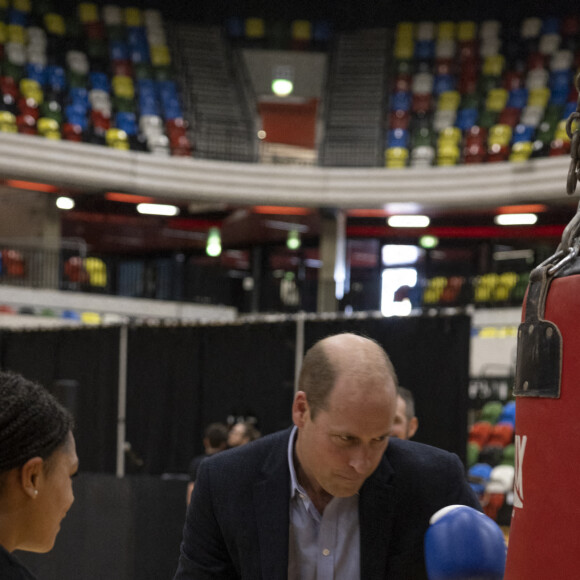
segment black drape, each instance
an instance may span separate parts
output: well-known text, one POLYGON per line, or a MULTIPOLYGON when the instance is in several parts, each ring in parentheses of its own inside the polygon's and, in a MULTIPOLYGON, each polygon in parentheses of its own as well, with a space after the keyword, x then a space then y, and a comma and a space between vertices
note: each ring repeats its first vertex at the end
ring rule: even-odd
POLYGON ((200 360, 200 348, 204 327, 199 326, 177 327, 136 327, 129 330, 127 377, 127 424, 126 439, 130 444, 135 455, 133 460, 128 456, 127 471, 142 471, 147 473, 184 472, 193 456, 201 451, 203 425, 201 380, 202 364, 200 360), (141 459, 144 463, 141 469, 134 461, 141 459))
POLYGON ((75 438, 82 471, 114 472, 115 467, 119 345, 119 328, 86 328, 28 331, 2 331, 0 338, 0 365, 2 369, 17 372, 29 379, 37 381, 57 395, 59 383, 66 381, 76 392, 74 399, 76 409, 71 409, 75 415, 75 438))
POLYGON ((228 415, 256 416, 261 433, 270 433, 290 425, 294 374, 296 324, 292 322, 281 322, 207 327, 204 335, 203 350, 200 354, 200 360, 203 367, 203 413, 206 423, 225 420, 228 415))

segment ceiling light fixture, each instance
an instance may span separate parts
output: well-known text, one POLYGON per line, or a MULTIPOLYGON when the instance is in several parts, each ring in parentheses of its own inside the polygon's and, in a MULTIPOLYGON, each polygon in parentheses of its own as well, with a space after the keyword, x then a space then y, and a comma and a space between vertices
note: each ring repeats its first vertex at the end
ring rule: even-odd
POLYGON ((211 227, 209 230, 207 239, 206 250, 207 255, 214 257, 218 257, 221 253, 222 249, 221 242, 221 237, 220 230, 215 227, 211 227))
POLYGON ((61 196, 63 197, 58 197, 56 201, 56 205, 59 209, 64 210, 70 210, 74 208, 75 207, 75 203, 73 199, 69 197, 67 197, 61 196))
POLYGON ((528 213, 522 213, 518 214, 505 214, 495 215, 494 220, 495 224, 503 226, 524 225, 532 225, 536 223, 538 218, 536 214, 528 213))
POLYGON ((423 215, 395 215, 387 218, 387 223, 390 227, 399 228, 424 228, 430 225, 430 217, 423 215))
POLYGON ((174 216, 179 214, 179 209, 177 206, 161 204, 143 203, 137 204, 137 210, 140 214, 151 215, 170 216, 174 216))
POLYGON ((300 233, 296 230, 290 230, 288 233, 286 244, 290 250, 296 250, 300 248, 301 244, 300 233))

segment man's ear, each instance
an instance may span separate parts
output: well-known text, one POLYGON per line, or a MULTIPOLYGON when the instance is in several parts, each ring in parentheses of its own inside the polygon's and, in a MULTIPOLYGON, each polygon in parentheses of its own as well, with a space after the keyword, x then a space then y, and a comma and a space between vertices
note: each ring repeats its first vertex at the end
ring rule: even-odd
POLYGON ((31 497, 34 498, 38 495, 38 489, 43 472, 44 466, 44 460, 40 457, 33 457, 26 462, 20 469, 20 483, 24 492, 31 497))
POLYGON ((417 430, 419 425, 418 419, 417 417, 413 417, 409 422, 408 429, 408 437, 409 439, 413 437, 417 430))
POLYGON ((309 407, 305 391, 298 391, 295 396, 292 407, 292 416, 294 424, 299 428, 303 426, 309 413, 309 407))

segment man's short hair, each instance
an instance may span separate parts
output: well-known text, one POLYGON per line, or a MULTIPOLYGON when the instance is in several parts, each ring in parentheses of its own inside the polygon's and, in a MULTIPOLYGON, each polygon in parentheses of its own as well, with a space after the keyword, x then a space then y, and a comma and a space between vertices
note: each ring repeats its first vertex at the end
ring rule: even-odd
POLYGON ((204 437, 208 439, 209 445, 213 448, 218 448, 226 443, 228 438, 228 430, 225 424, 221 423, 212 423, 205 428, 204 437))
POLYGON ((411 391, 406 388, 399 386, 397 389, 397 394, 404 400, 406 407, 405 412, 407 420, 411 420, 415 415, 415 406, 414 397, 411 391))
MULTIPOLYGON (((305 392, 310 408, 311 417, 313 420, 317 412, 328 408, 328 398, 334 386, 340 372, 345 372, 345 368, 341 368, 340 362, 331 360, 326 347, 325 338, 316 343, 306 352, 299 376, 299 388, 305 392)), ((373 354, 373 362, 384 365, 386 373, 391 376, 396 387, 399 382, 393 364, 382 346, 376 341, 368 337, 349 333, 341 333, 360 337, 375 346, 373 354)), ((374 370, 365 368, 365 370, 374 370)))

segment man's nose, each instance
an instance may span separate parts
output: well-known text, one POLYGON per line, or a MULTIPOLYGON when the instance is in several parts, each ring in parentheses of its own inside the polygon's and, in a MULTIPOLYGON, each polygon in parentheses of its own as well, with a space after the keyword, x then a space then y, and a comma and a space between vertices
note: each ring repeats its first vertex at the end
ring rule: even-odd
POLYGON ((366 474, 368 471, 371 464, 371 455, 370 451, 364 448, 360 447, 353 451, 350 460, 349 464, 357 473, 362 474, 366 474))

